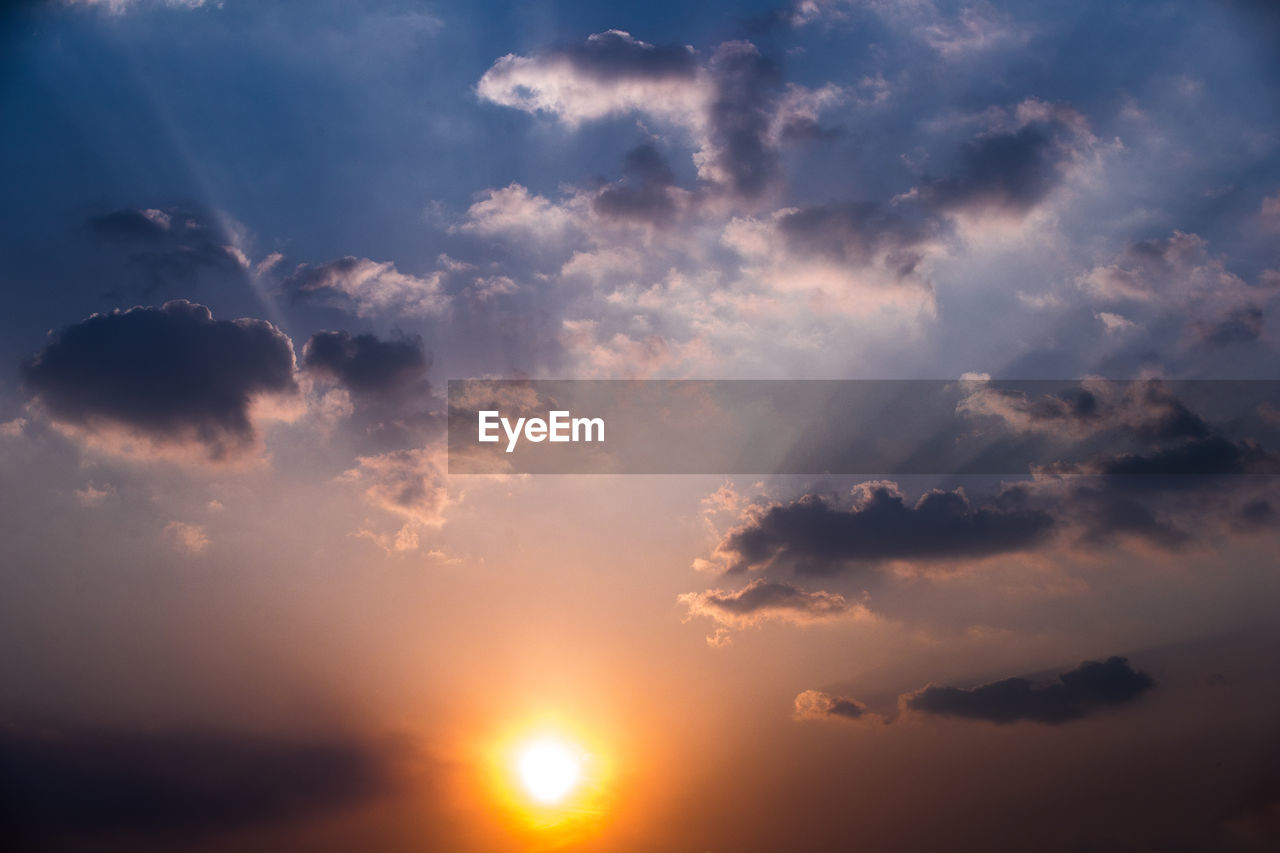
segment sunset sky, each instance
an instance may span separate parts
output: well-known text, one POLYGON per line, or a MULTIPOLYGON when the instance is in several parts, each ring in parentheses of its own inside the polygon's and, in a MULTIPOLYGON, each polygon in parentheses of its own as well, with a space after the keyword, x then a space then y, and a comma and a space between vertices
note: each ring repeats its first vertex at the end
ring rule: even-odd
MULTIPOLYGON (((1030 2, 842 0, 499 4, 366 0, 11 0, 0 6, 0 194, 0 846, 13 850, 380 851, 1062 851, 1273 851, 1280 848, 1280 314, 1280 8, 1264 0, 1030 2), (772 461, 747 474, 449 474, 447 382, 464 379, 940 380, 955 423, 914 458, 965 442, 1038 449, 1026 471, 955 474, 903 465, 903 415, 844 422, 773 412, 780 450, 895 448, 874 476, 798 473, 772 461), (998 380, 1066 380, 1043 394, 998 380)), ((638 417, 697 420, 676 405, 631 407, 638 417)))

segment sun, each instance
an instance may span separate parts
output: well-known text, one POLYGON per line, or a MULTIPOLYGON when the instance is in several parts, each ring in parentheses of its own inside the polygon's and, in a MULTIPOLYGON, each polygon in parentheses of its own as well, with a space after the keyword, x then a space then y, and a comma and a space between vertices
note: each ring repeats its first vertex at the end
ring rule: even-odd
POLYGON ((543 805, 553 805, 561 802, 572 793, 582 779, 583 767, 581 750, 559 739, 548 736, 527 741, 520 746, 516 755, 516 768, 521 785, 530 797, 543 805))
POLYGON ((559 850, 579 843, 601 831, 614 809, 618 762, 616 737, 602 738, 599 729, 558 713, 540 712, 475 742, 486 777, 492 786, 493 804, 502 817, 501 824, 520 835, 531 834, 520 843, 538 850, 559 850))

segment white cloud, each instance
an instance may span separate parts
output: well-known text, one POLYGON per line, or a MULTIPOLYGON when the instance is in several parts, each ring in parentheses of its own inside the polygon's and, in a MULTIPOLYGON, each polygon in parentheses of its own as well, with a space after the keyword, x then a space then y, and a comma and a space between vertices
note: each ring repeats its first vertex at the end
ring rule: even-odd
POLYGON ((190 554, 200 554, 210 545, 210 540, 203 526, 174 520, 168 523, 164 529, 165 536, 173 546, 190 554))
POLYGON ((427 316, 442 313, 449 302, 441 287, 441 275, 437 272, 421 278, 400 272, 392 262, 378 262, 370 259, 347 256, 317 265, 301 265, 286 281, 287 286, 302 294, 314 294, 335 298, 351 307, 357 316, 364 317, 379 314, 406 314, 416 316, 427 316))

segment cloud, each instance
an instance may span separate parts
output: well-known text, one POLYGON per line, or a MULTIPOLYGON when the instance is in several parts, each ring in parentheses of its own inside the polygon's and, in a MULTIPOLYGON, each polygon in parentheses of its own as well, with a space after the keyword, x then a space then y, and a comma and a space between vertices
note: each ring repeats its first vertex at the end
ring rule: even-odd
POLYGON ((190 554, 200 554, 209 546, 210 541, 205 528, 201 525, 187 523, 175 520, 168 523, 164 530, 166 538, 177 548, 190 554))
POLYGON ((188 9, 194 9, 205 5, 206 0, 59 0, 63 5, 97 7, 102 8, 112 14, 121 14, 137 5, 162 5, 169 8, 188 9))
POLYGON ((1087 661, 1059 676, 1057 683, 1038 685, 1025 678, 1014 677, 971 688, 930 686, 902 698, 905 708, 926 714, 988 721, 999 724, 1008 724, 1023 720, 1049 724, 1060 724, 1086 717, 1106 708, 1133 702, 1152 687, 1154 682, 1149 675, 1132 669, 1124 657, 1110 657, 1105 662, 1087 661))
POLYGON ((1210 254, 1206 240, 1195 234, 1174 231, 1171 237, 1131 242, 1109 263, 1096 265, 1078 278, 1078 284, 1085 294, 1103 305, 1128 305, 1128 315, 1144 314, 1151 318, 1174 318, 1186 328, 1189 339, 1203 345, 1217 346, 1258 341, 1263 334, 1265 309, 1280 291, 1280 281, 1264 272, 1252 286, 1227 268, 1225 258, 1210 254))
POLYGON ((781 70, 748 42, 729 42, 719 47, 709 63, 709 70, 714 83, 714 94, 708 106, 706 131, 709 143, 695 158, 701 176, 716 183, 727 185, 736 193, 749 198, 759 196, 777 180, 780 171, 778 141, 773 133, 773 115, 777 111, 781 84, 781 70))
POLYGON ((779 176, 779 154, 784 140, 813 136, 816 110, 837 99, 838 87, 830 86, 816 93, 798 86, 783 87, 779 68, 748 41, 722 43, 703 65, 691 47, 681 45, 653 46, 616 29, 590 36, 584 44, 549 50, 530 57, 507 55, 497 60, 476 85, 481 99, 533 113, 547 112, 573 128, 581 123, 634 112, 650 116, 687 134, 696 149, 692 158, 702 180, 742 198, 756 198, 775 185, 779 176))
POLYGON ((974 383, 956 410, 965 415, 997 417, 1008 428, 1021 432, 1041 432, 1073 438, 1083 438, 1107 430, 1116 430, 1143 440, 1158 441, 1204 438, 1212 433, 1210 425, 1181 401, 1168 384, 1159 380, 1141 380, 1118 382, 1099 379, 1086 379, 1064 392, 1033 397, 1021 390, 990 385, 985 382, 974 383))
POLYGON ((294 355, 290 339, 270 323, 258 319, 215 320, 207 307, 178 299, 158 308, 142 307, 94 315, 59 332, 43 350, 21 365, 24 386, 45 413, 56 422, 91 436, 116 429, 158 445, 192 445, 200 447, 211 461, 222 461, 248 450, 257 438, 250 416, 251 406, 258 397, 295 394, 294 355))
POLYGON ((1069 107, 1028 99, 1019 104, 1011 116, 999 110, 992 111, 993 125, 964 146, 951 172, 943 177, 926 177, 911 193, 937 210, 981 217, 993 214, 1010 218, 1022 218, 1046 200, 1052 190, 1062 182, 1069 170, 1095 142, 1084 117, 1069 107))
POLYGON ((795 257, 818 257, 840 267, 853 268, 879 267, 889 273, 891 281, 927 286, 917 269, 937 236, 936 224, 926 220, 908 218, 874 202, 851 202, 780 211, 775 221, 777 229, 784 239, 787 251, 795 257))
POLYGON ((1031 35, 1028 29, 1015 23, 1009 16, 985 3, 962 6, 954 16, 946 17, 933 10, 935 17, 931 21, 918 25, 916 32, 919 37, 945 59, 954 60, 980 53, 1008 47, 1019 47, 1026 44, 1031 35))
MULTIPOLYGON (((1107 709, 1135 702, 1156 684, 1148 674, 1133 669, 1124 657, 1113 656, 1104 661, 1085 661, 1075 668, 1059 675, 1056 682, 1038 683, 1022 677, 1014 677, 969 688, 930 685, 899 697, 899 707, 925 715, 987 721, 998 724, 1010 724, 1021 721, 1058 725, 1081 719, 1107 709)), ((864 704, 854 699, 807 689, 797 695, 794 702, 794 717, 798 720, 860 720, 873 719, 891 722, 893 717, 884 718, 870 713, 864 704)))
POLYGON ((815 690, 806 690, 796 696, 794 702, 794 717, 799 720, 812 719, 837 719, 855 721, 872 717, 864 704, 848 697, 836 696, 815 690))
POLYGON ((81 505, 88 507, 94 507, 102 505, 107 499, 116 495, 116 488, 109 483, 99 486, 91 481, 82 489, 74 489, 74 494, 81 505))
POLYGON ((972 56, 997 50, 1025 46, 1032 34, 1031 28, 986 2, 981 2, 941 8, 931 0, 795 0, 786 12, 773 16, 772 20, 795 27, 818 23, 828 27, 850 21, 856 11, 869 10, 889 25, 924 43, 946 61, 955 62, 972 56))
POLYGON ((55 840, 126 844, 148 838, 181 845, 229 832, 329 814, 376 798, 394 789, 395 772, 387 754, 368 744, 342 737, 291 739, 261 735, 175 731, 166 733, 19 728, 0 726, 0 795, 7 807, 0 811, 0 834, 15 843, 43 848, 55 840))
POLYGON ((1122 315, 1112 312, 1098 312, 1094 315, 1103 325, 1108 334, 1118 334, 1134 327, 1134 323, 1122 315))
POLYGON ((852 505, 845 507, 811 493, 789 503, 749 508, 745 522, 727 532, 714 553, 727 571, 761 570, 784 563, 800 574, 831 574, 852 566, 899 560, 943 561, 971 559, 1026 550, 1043 543, 1054 530, 1054 519, 1045 511, 1023 505, 1021 489, 1007 488, 991 503, 974 506, 961 490, 927 492, 911 506, 892 483, 874 482, 860 485, 852 505))
POLYGON ((551 50, 530 58, 509 54, 497 60, 476 85, 481 99, 531 112, 548 112, 571 126, 611 115, 635 111, 652 112, 680 124, 689 124, 702 109, 706 97, 693 48, 681 45, 653 46, 616 29, 589 36, 584 44, 551 50))
POLYGON ((1265 226, 1273 230, 1280 231, 1280 192, 1275 195, 1270 197, 1264 198, 1261 204, 1260 215, 1265 226))
POLYGON ((375 456, 359 457, 356 466, 342 474, 342 481, 360 487, 366 500, 371 504, 403 521, 402 527, 391 536, 366 528, 359 533, 390 551, 416 550, 420 543, 419 535, 424 529, 441 527, 445 522, 445 509, 453 503, 447 487, 445 451, 437 446, 393 451, 375 456))
POLYGON ((1176 446, 1163 448, 1147 453, 1118 455, 1093 462, 1084 470, 1109 475, 1169 475, 1275 474, 1280 472, 1280 458, 1264 449, 1253 440, 1234 441, 1217 434, 1191 440, 1176 446))
POLYGON ((517 183, 513 183, 504 188, 487 190, 468 209, 463 222, 451 229, 464 233, 520 239, 541 244, 557 244, 581 233, 583 226, 576 198, 563 205, 557 204, 517 183))
POLYGON ((1230 309, 1223 315, 1211 321, 1199 320, 1194 321, 1191 327, 1197 337, 1205 343, 1216 346, 1257 341, 1263 333, 1264 317, 1263 309, 1256 305, 1241 305, 1230 309))
POLYGON ((743 275, 779 295, 791 294, 805 297, 811 310, 823 313, 835 311, 847 315, 878 315, 882 323, 890 312, 909 322, 934 312, 934 291, 923 264, 939 247, 936 231, 926 222, 911 221, 875 203, 862 202, 783 209, 766 218, 738 217, 725 228, 723 242, 741 257, 743 275))
POLYGON ((405 314, 418 317, 439 314, 447 307, 447 297, 442 291, 439 275, 419 277, 401 273, 392 262, 379 262, 366 258, 348 256, 319 264, 299 266, 284 282, 285 289, 298 297, 320 297, 352 311, 361 318, 379 314, 405 314))
POLYGON ((1251 438, 1231 439, 1190 408, 1177 395, 1169 384, 1160 380, 1111 381, 1096 379, 1083 381, 1064 392, 1033 397, 1020 390, 976 383, 956 408, 964 414, 996 417, 1007 427, 1020 432, 1041 432, 1080 440, 1110 430, 1150 444, 1139 453, 1100 454, 1083 464, 1059 463, 1039 468, 1046 473, 1184 475, 1263 474, 1277 470, 1277 458, 1251 438))
POLYGON ((394 396, 407 390, 420 391, 431 361, 424 351, 421 336, 411 336, 385 342, 371 334, 352 335, 345 331, 323 331, 312 335, 303 348, 302 365, 306 370, 331 378, 357 396, 394 396))
POLYGON ((686 619, 698 616, 707 616, 723 626, 738 628, 754 626, 766 621, 780 621, 805 624, 865 613, 865 608, 850 602, 842 595, 823 591, 808 592, 794 585, 758 578, 735 592, 715 589, 697 593, 692 592, 679 595, 676 601, 687 607, 686 619))
POLYGON ((1089 442, 1089 457, 1077 462, 1058 462, 1033 467, 1034 481, 1028 488, 1028 500, 1052 513, 1059 527, 1075 527, 1086 545, 1108 544, 1118 535, 1136 536, 1162 548, 1176 548, 1211 530, 1213 521, 1239 526, 1240 501, 1247 503, 1271 488, 1269 479, 1229 475, 1280 473, 1280 458, 1249 437, 1229 437, 1179 399, 1172 384, 1159 380, 1111 381, 1089 378, 1061 392, 1032 396, 1021 390, 975 383, 957 409, 971 416, 994 418, 1013 432, 1043 434, 1062 440, 1089 442))
POLYGON ((591 202, 593 211, 608 218, 639 222, 659 226, 672 224, 679 212, 688 205, 691 194, 675 186, 675 175, 654 145, 646 143, 627 152, 624 162, 623 177, 620 181, 609 184, 599 191, 591 202))
POLYGON ((142 294, 148 296, 176 284, 190 285, 205 271, 242 275, 252 266, 243 249, 245 241, 243 230, 227 217, 208 211, 170 207, 166 208, 126 208, 87 218, 86 223, 90 231, 107 246, 122 249, 130 267, 137 270, 143 279, 142 294))

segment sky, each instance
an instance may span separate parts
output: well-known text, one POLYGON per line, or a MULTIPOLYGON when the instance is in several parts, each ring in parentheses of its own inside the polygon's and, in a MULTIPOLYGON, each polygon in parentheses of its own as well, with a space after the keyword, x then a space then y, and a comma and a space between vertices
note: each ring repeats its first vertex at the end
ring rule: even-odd
MULTIPOLYGON (((858 0, 524 4, 313 0, 18 0, 0 5, 0 194, 0 836, 17 850, 804 851, 1271 851, 1280 843, 1280 637, 1276 475, 1280 472, 1280 11, 1262 0, 1032 3, 858 0), (459 379, 935 380, 957 396, 954 419, 993 445, 1076 447, 1018 473, 740 474, 449 474, 447 382, 459 379), (521 769, 531 743, 562 747, 574 778, 564 799, 541 801, 521 769), (1045 392, 999 380, 1059 380, 1045 392)), ((778 436, 872 447, 837 423, 791 422, 781 413, 778 436)))

